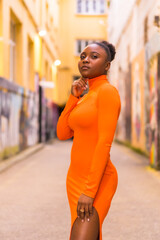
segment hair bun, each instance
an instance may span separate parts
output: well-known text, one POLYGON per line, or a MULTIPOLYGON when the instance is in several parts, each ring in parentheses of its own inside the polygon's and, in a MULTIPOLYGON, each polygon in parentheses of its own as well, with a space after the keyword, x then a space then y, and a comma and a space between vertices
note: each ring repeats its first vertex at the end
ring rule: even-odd
POLYGON ((110 51, 111 57, 111 62, 115 57, 116 51, 114 45, 113 45, 110 43, 106 41, 102 41, 101 43, 108 47, 110 51))

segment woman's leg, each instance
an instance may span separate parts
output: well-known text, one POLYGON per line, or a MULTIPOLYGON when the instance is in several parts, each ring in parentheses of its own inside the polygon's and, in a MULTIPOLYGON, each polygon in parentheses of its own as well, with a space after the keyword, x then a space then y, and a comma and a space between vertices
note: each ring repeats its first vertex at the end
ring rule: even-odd
POLYGON ((72 228, 71 235, 71 240, 98 240, 99 238, 99 217, 97 212, 95 208, 93 206, 93 213, 91 217, 90 215, 90 221, 87 221, 86 217, 84 222, 82 222, 81 218, 77 218, 74 223, 72 228))

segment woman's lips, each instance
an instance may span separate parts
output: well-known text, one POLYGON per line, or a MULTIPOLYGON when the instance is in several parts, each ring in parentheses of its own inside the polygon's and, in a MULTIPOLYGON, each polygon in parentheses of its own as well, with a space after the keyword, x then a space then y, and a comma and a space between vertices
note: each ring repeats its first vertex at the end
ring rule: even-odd
POLYGON ((81 69, 84 70, 88 70, 90 68, 87 66, 82 66, 81 69))

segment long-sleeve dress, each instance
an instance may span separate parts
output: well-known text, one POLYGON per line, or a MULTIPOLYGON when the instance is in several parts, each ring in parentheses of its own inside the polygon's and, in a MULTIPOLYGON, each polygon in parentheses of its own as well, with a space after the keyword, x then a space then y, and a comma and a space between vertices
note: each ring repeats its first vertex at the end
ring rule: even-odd
POLYGON ((60 140, 65 140, 74 137, 71 152, 71 159, 66 180, 67 193, 71 212, 71 230, 77 215, 77 205, 79 197, 82 193, 95 199, 94 200, 93 205, 97 211, 99 216, 100 229, 99 234, 99 239, 102 240, 102 224, 104 219, 108 212, 112 198, 116 190, 118 179, 116 170, 110 159, 110 150, 116 128, 118 118, 120 113, 121 105, 119 94, 116 88, 108 82, 106 75, 102 75, 95 78, 89 79, 89 92, 81 98, 76 98, 71 93, 65 107, 59 118, 57 125, 57 135, 60 140))

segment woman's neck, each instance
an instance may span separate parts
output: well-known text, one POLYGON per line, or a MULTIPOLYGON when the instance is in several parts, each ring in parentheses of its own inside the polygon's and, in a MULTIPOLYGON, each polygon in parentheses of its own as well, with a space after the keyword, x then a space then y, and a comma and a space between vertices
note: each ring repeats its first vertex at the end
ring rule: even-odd
POLYGON ((99 76, 94 78, 88 79, 89 89, 90 90, 94 89, 102 84, 106 82, 108 82, 107 76, 105 75, 101 75, 99 76))

